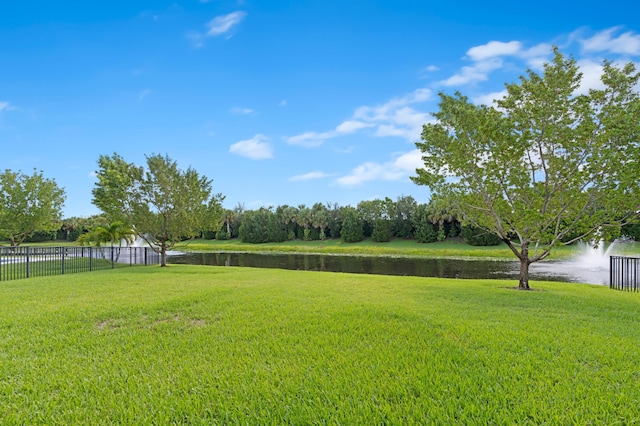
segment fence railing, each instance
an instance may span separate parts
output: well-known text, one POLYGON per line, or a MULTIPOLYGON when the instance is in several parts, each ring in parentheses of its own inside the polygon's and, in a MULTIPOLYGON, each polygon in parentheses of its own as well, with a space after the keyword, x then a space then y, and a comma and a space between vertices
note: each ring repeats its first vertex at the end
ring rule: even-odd
POLYGON ((610 256, 610 288, 614 289, 630 291, 640 291, 640 258, 620 256, 610 256))
POLYGON ((160 263, 160 255, 148 247, 32 247, 26 246, 24 247, 0 247, 0 281, 20 279, 32 277, 49 276, 108 269, 126 265, 152 265, 160 263))

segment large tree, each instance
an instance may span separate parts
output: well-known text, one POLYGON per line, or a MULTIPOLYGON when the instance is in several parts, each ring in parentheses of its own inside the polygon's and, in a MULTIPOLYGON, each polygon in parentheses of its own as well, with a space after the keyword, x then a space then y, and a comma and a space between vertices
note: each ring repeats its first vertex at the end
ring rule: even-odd
POLYGON ((20 172, 14 172, 10 170, 0 173, 0 238, 9 240, 12 246, 18 246, 28 237, 36 231, 57 231, 60 227, 61 216, 65 198, 64 189, 60 188, 54 180, 45 178, 42 172, 34 171, 33 175, 27 175, 20 172))
POLYGON ((146 156, 147 168, 139 167, 132 163, 127 163, 118 153, 111 156, 101 156, 98 161, 97 182, 93 191, 93 203, 105 213, 110 220, 116 221, 120 220, 132 225, 137 235, 148 243, 153 250, 161 254, 161 265, 166 267, 166 253, 179 241, 199 235, 204 230, 218 229, 222 210, 220 204, 223 198, 220 194, 212 194, 212 181, 191 168, 184 170, 179 169, 177 163, 167 156, 157 155, 146 156))
POLYGON ((488 230, 502 239, 520 260, 519 289, 529 289, 529 264, 546 258, 554 246, 592 237, 596 238, 609 227, 617 227, 639 214, 640 205, 640 99, 636 90, 639 77, 633 64, 618 66, 604 61, 600 88, 586 91, 582 85, 582 75, 576 62, 554 49, 554 57, 541 74, 530 70, 516 83, 506 85, 507 94, 493 106, 475 105, 459 93, 452 96, 440 93, 441 101, 436 123, 424 125, 421 142, 415 143, 423 153, 424 169, 417 169, 416 183, 429 186, 433 193, 447 197, 455 206, 464 222, 488 230))

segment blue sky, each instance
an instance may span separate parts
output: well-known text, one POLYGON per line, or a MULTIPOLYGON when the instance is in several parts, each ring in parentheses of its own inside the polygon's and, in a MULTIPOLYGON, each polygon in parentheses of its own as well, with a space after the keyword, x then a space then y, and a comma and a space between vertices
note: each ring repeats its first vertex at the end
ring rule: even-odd
POLYGON ((421 161, 413 143, 419 139, 421 127, 437 109, 439 91, 460 91, 475 101, 486 103, 499 96, 506 82, 512 82, 528 68, 539 70, 555 44, 578 60, 584 73, 584 89, 597 86, 602 59, 640 62, 640 8, 628 2, 593 3, 568 1, 498 2, 358 1, 213 0, 74 2, 0 1, 0 170, 41 170, 67 191, 65 216, 87 216, 99 212, 90 202, 98 156, 116 152, 130 162, 143 165, 147 154, 167 154, 183 168, 191 166, 214 181, 214 191, 224 193, 227 209, 243 202, 246 208, 326 202, 354 205, 363 200, 411 195, 421 202, 429 201, 428 189, 413 184, 409 178, 421 161))

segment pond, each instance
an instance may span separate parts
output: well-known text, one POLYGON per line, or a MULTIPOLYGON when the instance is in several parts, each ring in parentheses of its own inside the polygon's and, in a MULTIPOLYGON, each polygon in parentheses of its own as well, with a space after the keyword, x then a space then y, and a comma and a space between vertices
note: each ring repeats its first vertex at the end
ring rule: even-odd
MULTIPOLYGON (((169 263, 220 266, 234 266, 334 272, 452 278, 473 279, 499 279, 518 280, 519 263, 515 261, 445 259, 410 257, 371 256, 301 254, 274 254, 205 252, 207 253, 193 253, 175 254, 169 258, 169 263)), ((588 266, 577 262, 544 262, 532 264, 530 268, 530 280, 541 280, 588 283, 604 285, 609 285, 609 275, 608 268, 588 266)))

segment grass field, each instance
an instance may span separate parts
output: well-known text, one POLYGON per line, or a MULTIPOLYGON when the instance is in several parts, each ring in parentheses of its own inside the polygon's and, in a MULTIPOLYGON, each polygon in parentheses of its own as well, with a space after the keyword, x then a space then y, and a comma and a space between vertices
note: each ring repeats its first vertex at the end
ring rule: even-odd
POLYGON ((599 286, 532 282, 537 291, 523 292, 510 289, 516 282, 435 279, 199 266, 136 267, 65 276, 12 281, 0 285, 0 420, 2 424, 545 424, 630 424, 640 422, 640 350, 639 294, 614 291, 599 286))

